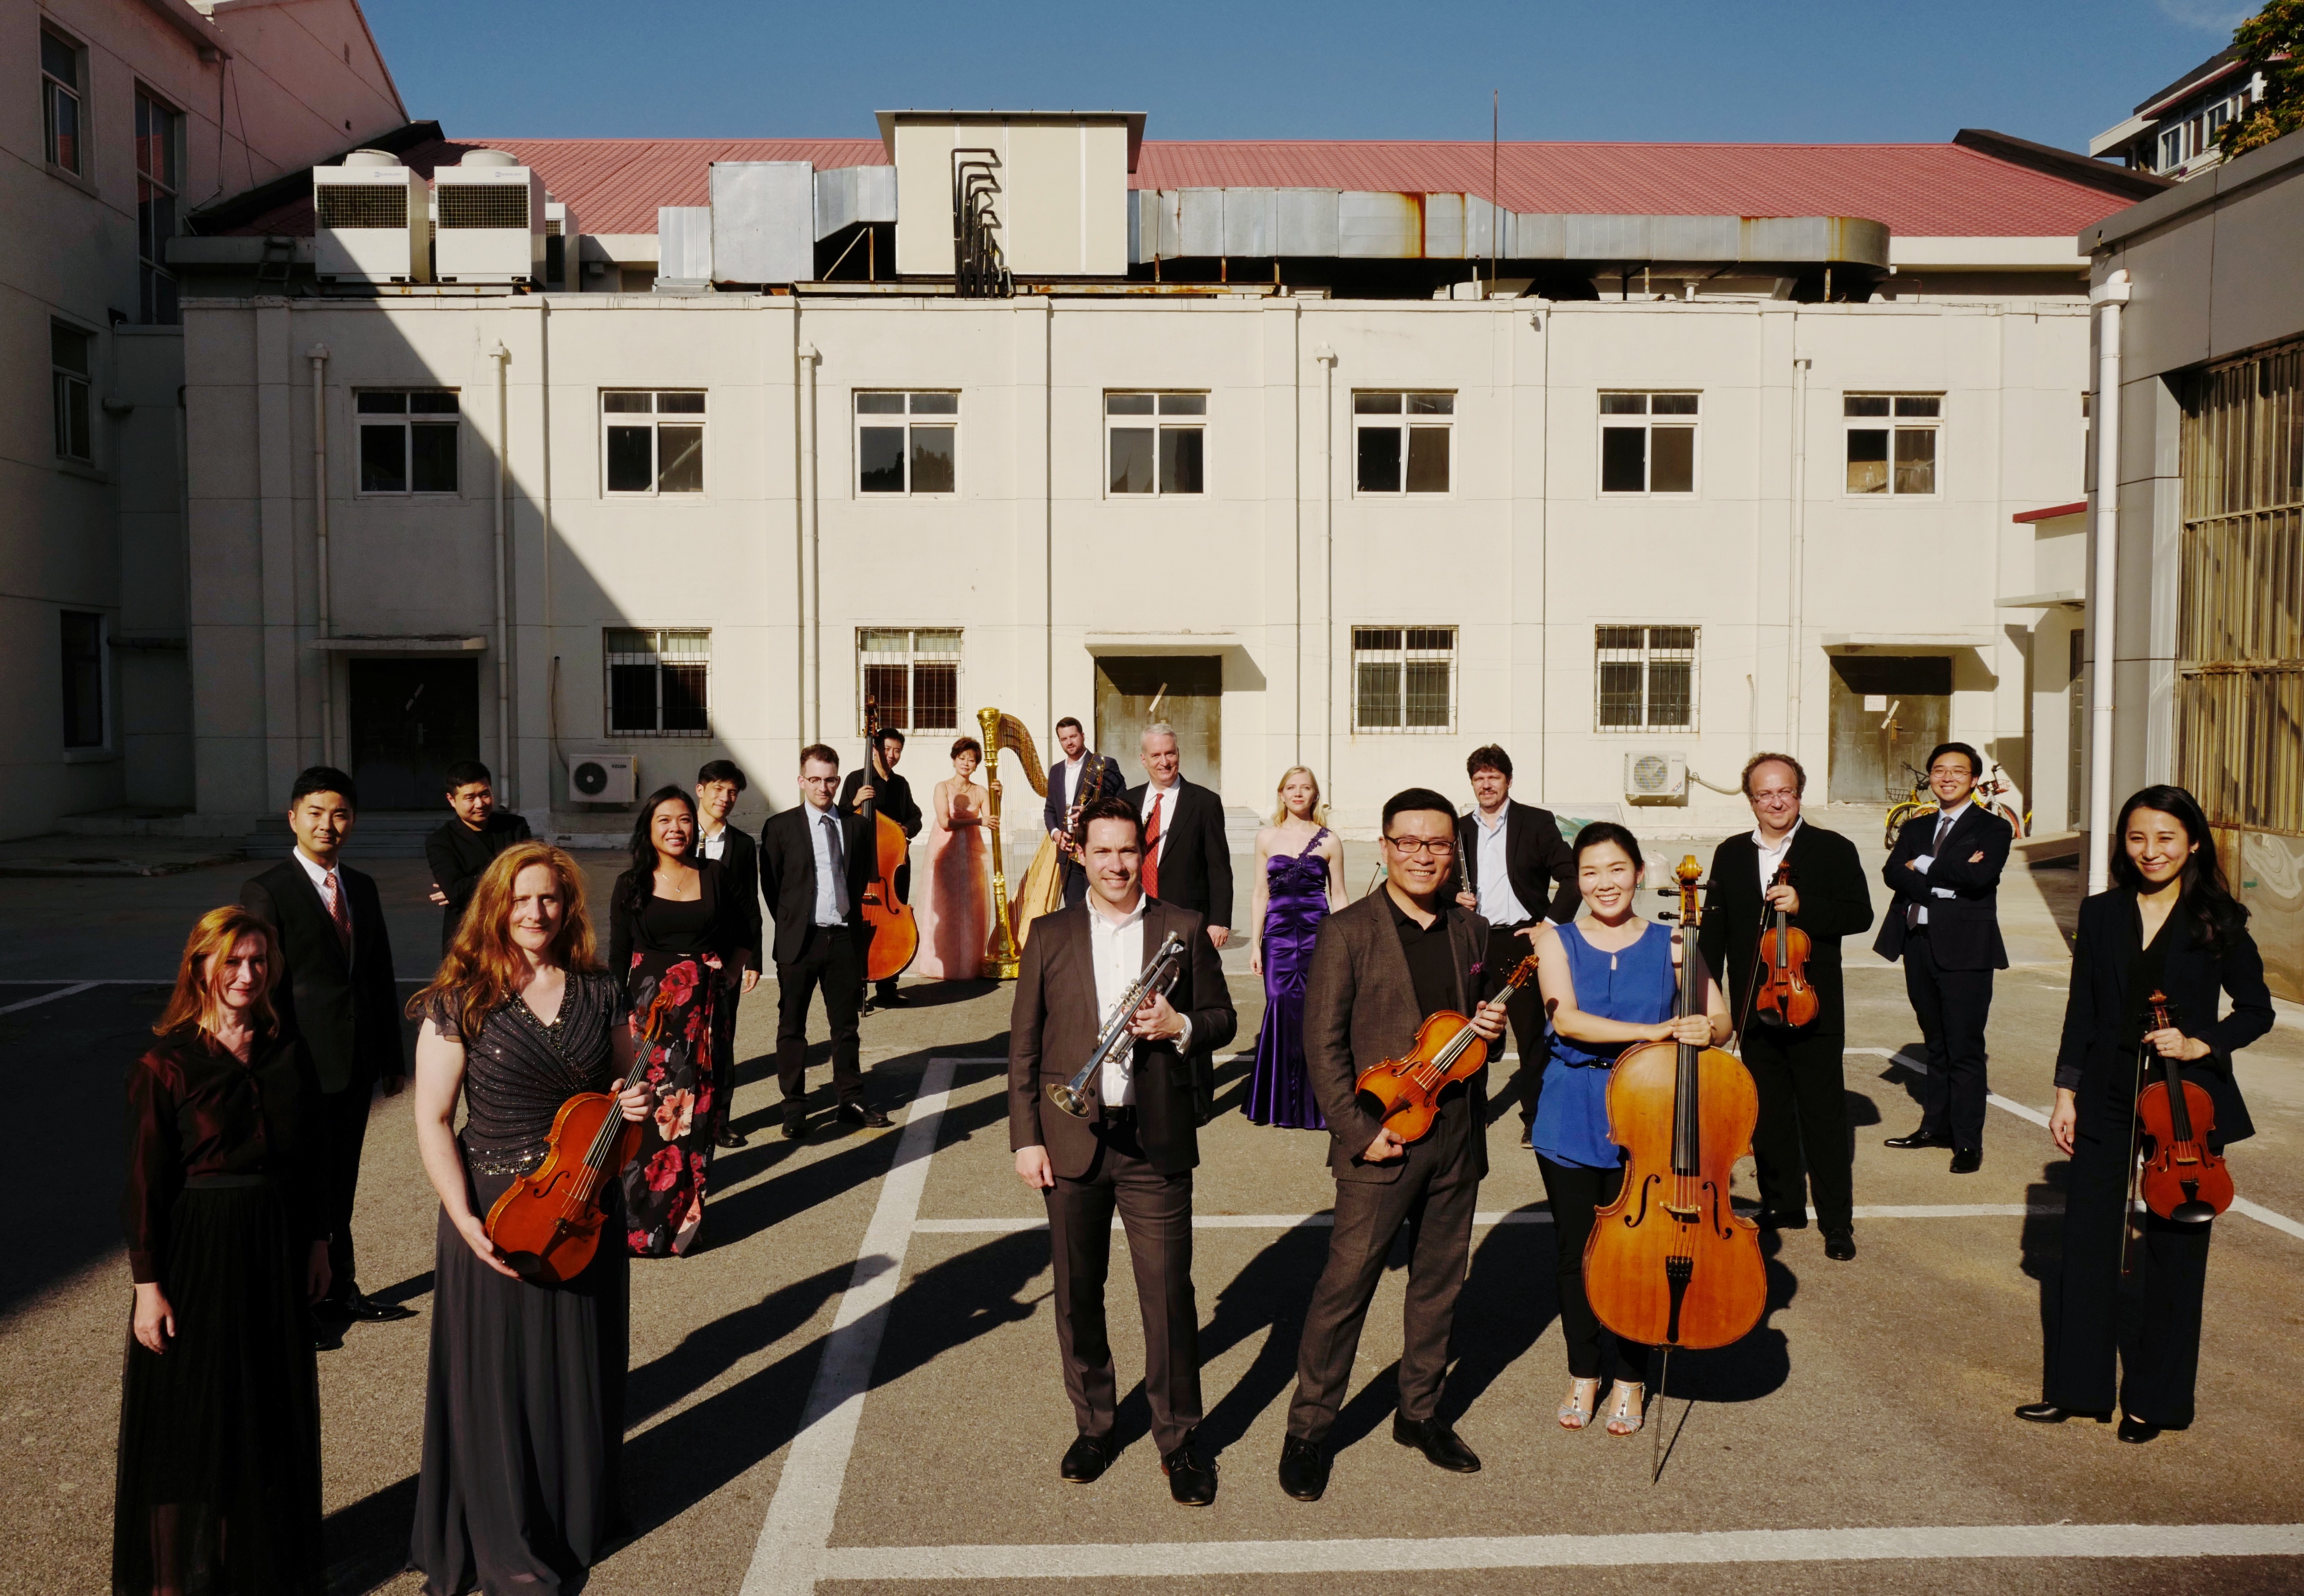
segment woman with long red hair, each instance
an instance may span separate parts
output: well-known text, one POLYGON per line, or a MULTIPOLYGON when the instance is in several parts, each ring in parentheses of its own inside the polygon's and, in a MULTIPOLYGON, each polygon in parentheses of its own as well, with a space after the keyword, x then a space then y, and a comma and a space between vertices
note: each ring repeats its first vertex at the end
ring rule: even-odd
POLYGON ((327 1238, 321 1229, 319 1085, 304 1044, 283 1034, 268 996, 279 969, 269 926, 238 906, 210 910, 189 936, 154 1044, 128 1072, 126 1177, 123 1216, 135 1290, 123 1380, 117 1462, 113 1589, 119 1596, 208 1592, 222 1596, 318 1595, 326 1587, 321 1541, 321 1460, 316 1363, 309 1306, 328 1287, 327 1238))
MULTIPOLYGON (((614 1090, 631 1058, 619 984, 600 965, 580 866, 563 850, 527 840, 500 853, 483 874, 436 978, 409 1006, 422 1023, 416 1051, 415 1117, 419 1153, 440 1201, 425 1433, 410 1562, 424 1575, 427 1596, 521 1589, 558 1590, 579 1579, 623 1527, 617 1487, 628 1336, 628 1257, 621 1246, 601 1246, 585 1271, 563 1285, 529 1283, 508 1267, 488 1237, 484 1217, 512 1183, 544 1161, 556 1113, 572 1094, 614 1090), (467 1111, 461 1134, 453 1127, 460 1096, 467 1111)), ((622 1095, 623 1117, 638 1122, 655 1109, 654 1091, 640 1084, 622 1095)), ((608 1235, 622 1234, 618 1186, 605 1188, 608 1235)))

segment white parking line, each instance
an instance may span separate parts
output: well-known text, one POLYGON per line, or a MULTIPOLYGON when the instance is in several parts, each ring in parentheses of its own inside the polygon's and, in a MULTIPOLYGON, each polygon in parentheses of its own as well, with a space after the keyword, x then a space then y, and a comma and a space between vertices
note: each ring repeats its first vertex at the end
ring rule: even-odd
POLYGON ((6 1015, 89 991, 100 983, 91 981, 85 981, 66 986, 62 989, 0 1007, 0 1015, 6 1015))
MULTIPOLYGON (((1854 1218, 1868 1220, 2011 1217, 2063 1213, 2063 1204, 1891 1204, 1855 1206, 1854 1218)), ((914 1234, 1002 1235, 1046 1229, 1046 1220, 1024 1215, 982 1218, 922 1219, 914 1224, 914 1234)), ((1196 1214, 1191 1223, 1196 1229, 1283 1229, 1333 1227, 1332 1212, 1300 1214, 1196 1214)), ((1475 1226, 1548 1225, 1554 1221, 1547 1209, 1479 1212, 1474 1217, 1475 1226)), ((1739 1212, 1757 1212, 1757 1205, 1739 1203, 1739 1212)), ((1116 1217, 1112 1225, 1116 1233, 1123 1228, 1116 1217)))

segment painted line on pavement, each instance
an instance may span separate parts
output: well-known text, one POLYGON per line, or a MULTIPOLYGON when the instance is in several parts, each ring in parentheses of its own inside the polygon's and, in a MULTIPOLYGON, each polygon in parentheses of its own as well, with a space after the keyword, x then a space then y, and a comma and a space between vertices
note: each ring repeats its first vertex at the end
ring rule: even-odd
POLYGON ((0 1007, 0 1015, 9 1014, 87 992, 100 984, 93 981, 85 981, 66 986, 62 989, 0 1007))
MULTIPOLYGON (((2063 1204, 1981 1203, 1978 1204, 1901 1204, 1856 1205, 1853 1217, 1868 1220, 2016 1217, 2064 1212, 2063 1204)), ((1195 1229, 1283 1229, 1333 1227, 1332 1212, 1301 1214, 1196 1214, 1191 1221, 1195 1229)), ((925 1219, 915 1221, 914 1234, 1013 1234, 1048 1229, 1046 1219, 1020 1216, 984 1218, 925 1219)), ((1554 1222, 1547 1209, 1479 1212, 1474 1215, 1475 1226, 1546 1225, 1554 1222)), ((1757 1205, 1739 1204, 1739 1212, 1758 1212, 1757 1205)), ((1112 1229, 1121 1232, 1123 1224, 1115 1217, 1112 1229)))
POLYGON ((804 1596, 814 1589, 833 1528, 877 1355, 882 1342, 953 1082, 954 1060, 932 1057, 910 1110, 847 1287, 837 1305, 797 1436, 791 1445, 741 1588, 741 1596, 804 1596))

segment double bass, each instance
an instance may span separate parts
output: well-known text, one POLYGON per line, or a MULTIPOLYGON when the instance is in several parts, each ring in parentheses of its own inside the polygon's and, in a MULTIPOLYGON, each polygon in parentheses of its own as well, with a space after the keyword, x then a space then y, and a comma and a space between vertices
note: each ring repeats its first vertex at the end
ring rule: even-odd
MULTIPOLYGON (((2138 1097, 2134 1133, 2141 1140, 2142 1161, 2136 1178, 2147 1210, 2162 1219, 2186 1225, 2206 1225, 2232 1206, 2235 1190, 2224 1159, 2207 1146, 2215 1124, 2213 1098, 2205 1087, 2185 1077, 2180 1060, 2162 1056, 2164 1077, 2144 1085, 2138 1097)), ((2147 998, 2147 1034, 2172 1027, 2169 1001, 2162 992, 2155 989, 2147 998)), ((2139 1046, 2139 1073, 2151 1049, 2139 1046)))
POLYGON ((866 695, 867 782, 877 797, 860 806, 873 843, 873 866, 859 908, 871 933, 867 953, 867 980, 877 983, 893 980, 912 963, 919 945, 919 933, 913 909, 897 896, 894 878, 909 859, 910 843, 899 823, 877 812, 877 790, 888 774, 881 764, 875 696, 866 695))
MULTIPOLYGON (((1807 932, 1790 924, 1788 912, 1779 906, 1769 906, 1764 916, 1764 929, 1756 953, 1757 966, 1752 987, 1752 1013, 1762 1023, 1776 1028, 1796 1028, 1813 1024, 1819 1013, 1820 1001, 1805 968, 1812 948, 1807 932)), ((1789 885, 1789 862, 1779 864, 1772 885, 1789 885)))

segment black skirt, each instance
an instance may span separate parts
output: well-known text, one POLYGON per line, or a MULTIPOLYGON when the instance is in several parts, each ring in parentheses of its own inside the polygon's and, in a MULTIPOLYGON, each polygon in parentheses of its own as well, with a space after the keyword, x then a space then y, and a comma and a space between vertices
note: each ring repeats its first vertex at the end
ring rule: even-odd
MULTIPOLYGON (((483 1264, 443 1213, 438 1221, 433 1317, 421 1469, 410 1557, 428 1596, 519 1590, 544 1596, 574 1584, 625 1530, 617 1488, 627 1366, 629 1265, 621 1212, 612 1210, 591 1265, 565 1287, 540 1287, 498 1274, 483 1264)), ((485 1215, 515 1177, 468 1176, 474 1212, 485 1215)), ((608 1182, 606 1198, 618 1210, 616 1183, 608 1182)))
POLYGON ((325 1591, 319 1418, 315 1355, 301 1256, 279 1189, 259 1179, 216 1177, 197 1181, 178 1197, 171 1213, 164 1288, 178 1332, 161 1355, 127 1337, 118 1448, 113 1579, 114 1596, 174 1591, 213 1596, 318 1596, 325 1591))

